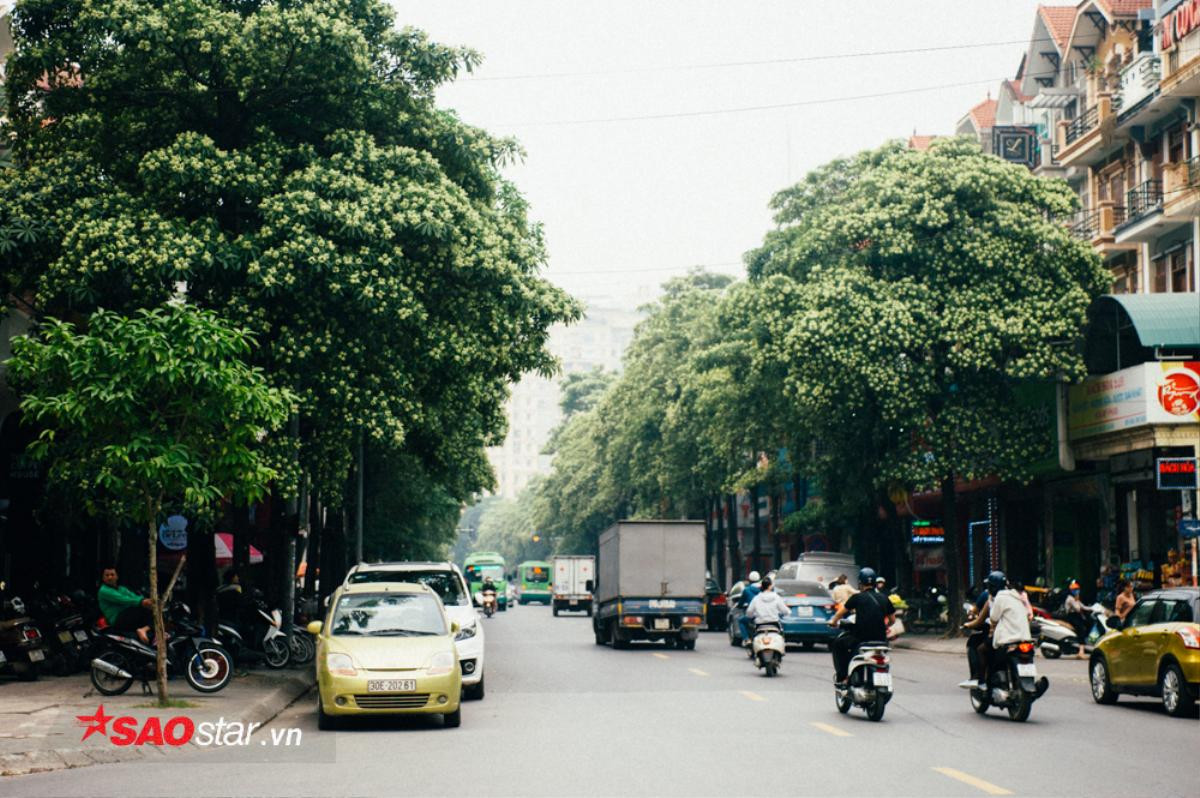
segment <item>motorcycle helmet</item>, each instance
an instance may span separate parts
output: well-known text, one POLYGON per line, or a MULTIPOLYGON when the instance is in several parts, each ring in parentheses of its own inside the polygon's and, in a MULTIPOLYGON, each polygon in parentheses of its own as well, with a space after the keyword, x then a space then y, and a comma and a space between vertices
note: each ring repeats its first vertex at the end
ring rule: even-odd
POLYGON ((989 573, 986 579, 986 584, 987 590, 990 595, 995 596, 1001 590, 1005 588, 1007 581, 1004 573, 998 570, 989 573))
POLYGON ((748 578, 749 583, 758 583, 761 579, 761 574, 756 570, 754 570, 749 573, 748 578))
POLYGON ((864 567, 859 571, 858 580, 860 586, 867 585, 874 585, 877 578, 876 572, 872 568, 864 567))

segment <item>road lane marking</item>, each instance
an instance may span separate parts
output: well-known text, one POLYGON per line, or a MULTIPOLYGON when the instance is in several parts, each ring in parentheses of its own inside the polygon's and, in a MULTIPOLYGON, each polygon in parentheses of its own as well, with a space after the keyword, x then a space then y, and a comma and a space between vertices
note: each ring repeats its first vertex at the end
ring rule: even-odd
POLYGON ((709 675, 708 673, 702 670, 695 668, 688 668, 689 671, 695 675, 705 677, 709 675))
POLYGON ((811 725, 834 736, 841 737, 852 737, 852 734, 840 728, 827 724, 819 722, 813 722, 811 725))
POLYGON ((748 699, 754 701, 765 701, 766 699, 762 696, 750 691, 742 690, 740 693, 748 699))
POLYGON ((958 770, 946 767, 934 767, 933 770, 951 778, 974 787, 990 795, 1012 795, 1013 793, 1008 790, 958 770))
POLYGON ((653 652, 653 656, 657 658, 665 660, 670 658, 665 654, 657 652, 653 652))

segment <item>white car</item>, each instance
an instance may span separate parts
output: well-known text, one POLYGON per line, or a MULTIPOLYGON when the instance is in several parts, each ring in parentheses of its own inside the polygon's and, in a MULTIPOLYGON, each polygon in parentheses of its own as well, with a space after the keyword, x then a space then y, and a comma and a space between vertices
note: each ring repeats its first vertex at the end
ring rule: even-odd
POLYGON ((460 664, 464 697, 470 699, 483 699, 485 692, 485 652, 484 627, 471 598, 465 578, 458 566, 448 562, 390 562, 386 563, 362 563, 351 568, 345 579, 346 584, 377 582, 403 582, 425 584, 435 591, 442 600, 448 619, 460 626, 455 641, 460 664))

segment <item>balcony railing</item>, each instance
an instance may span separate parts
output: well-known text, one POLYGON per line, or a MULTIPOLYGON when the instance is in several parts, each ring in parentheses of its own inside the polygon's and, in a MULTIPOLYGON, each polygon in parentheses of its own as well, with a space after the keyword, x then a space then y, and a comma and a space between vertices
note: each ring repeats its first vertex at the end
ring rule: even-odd
POLYGON ((1120 89, 1114 103, 1123 111, 1133 108, 1144 99, 1157 91, 1161 75, 1162 66, 1160 57, 1151 52, 1143 52, 1128 65, 1120 71, 1120 89))
POLYGON ((1200 156, 1195 156, 1187 162, 1187 187, 1192 188, 1200 187, 1200 156))
POLYGON ((1081 115, 1070 121, 1065 132, 1065 144, 1069 146, 1092 130, 1097 127, 1099 120, 1099 107, 1094 105, 1084 111, 1081 115))
POLYGON ((1148 180, 1139 186, 1128 191, 1126 197, 1126 206, 1128 210, 1127 222, 1135 220, 1162 207, 1163 197, 1162 180, 1148 180))

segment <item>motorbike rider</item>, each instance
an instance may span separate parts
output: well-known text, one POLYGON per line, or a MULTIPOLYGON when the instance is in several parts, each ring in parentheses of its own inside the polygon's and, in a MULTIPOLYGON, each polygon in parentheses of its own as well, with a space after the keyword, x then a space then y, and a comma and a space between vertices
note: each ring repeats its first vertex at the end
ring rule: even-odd
MULTIPOLYGON (((761 574, 756 570, 751 570, 747 577, 747 583, 738 599, 737 606, 745 611, 753 600, 761 591, 761 574)), ((743 646, 749 646, 752 630, 749 620, 744 613, 737 619, 741 633, 743 646)))
POLYGON ((117 631, 134 632, 142 643, 150 644, 149 633, 153 623, 151 612, 152 603, 150 599, 142 596, 127 588, 118 584, 118 574, 115 566, 107 566, 102 571, 102 583, 98 589, 97 600, 100 610, 110 627, 117 631))
POLYGON ((976 649, 981 667, 978 682, 979 688, 986 688, 988 671, 997 665, 997 654, 1008 644, 1032 639, 1027 612, 1018 592, 1008 587, 1005 575, 1000 571, 993 571, 987 576, 986 585, 989 595, 986 614, 982 613, 971 624, 981 623, 985 617, 992 631, 976 649))
POLYGON ((489 590, 492 594, 493 603, 497 600, 497 588, 493 580, 490 575, 484 577, 480 590, 480 595, 486 598, 489 590))
MULTIPOLYGON (((1080 598, 1080 584, 1073 579, 1069 584, 1068 591, 1063 607, 1064 617, 1075 630, 1078 637, 1081 642, 1088 640, 1089 623, 1085 613, 1085 608, 1080 598)), ((1076 655, 1077 659, 1087 658, 1081 646, 1080 650, 1076 655)))
POLYGON ((772 580, 768 577, 761 580, 761 590, 754 598, 747 609, 745 617, 754 623, 756 633, 758 628, 769 625, 775 625, 782 630, 781 619, 789 615, 791 610, 784 599, 774 589, 772 580))
POLYGON ((839 684, 845 684, 849 664, 855 653, 865 641, 887 641, 887 628, 894 622, 894 607, 888 599, 874 589, 877 577, 873 568, 865 567, 860 570, 858 577, 860 591, 848 597, 829 621, 829 625, 836 628, 841 619, 852 612, 856 617, 853 630, 844 631, 831 643, 831 652, 835 669, 835 681, 839 684))
POLYGON ((985 580, 985 585, 974 601, 973 617, 961 626, 966 631, 971 632, 966 643, 969 669, 971 681, 980 684, 986 683, 986 669, 991 653, 991 642, 986 623, 990 607, 990 593, 985 580))

